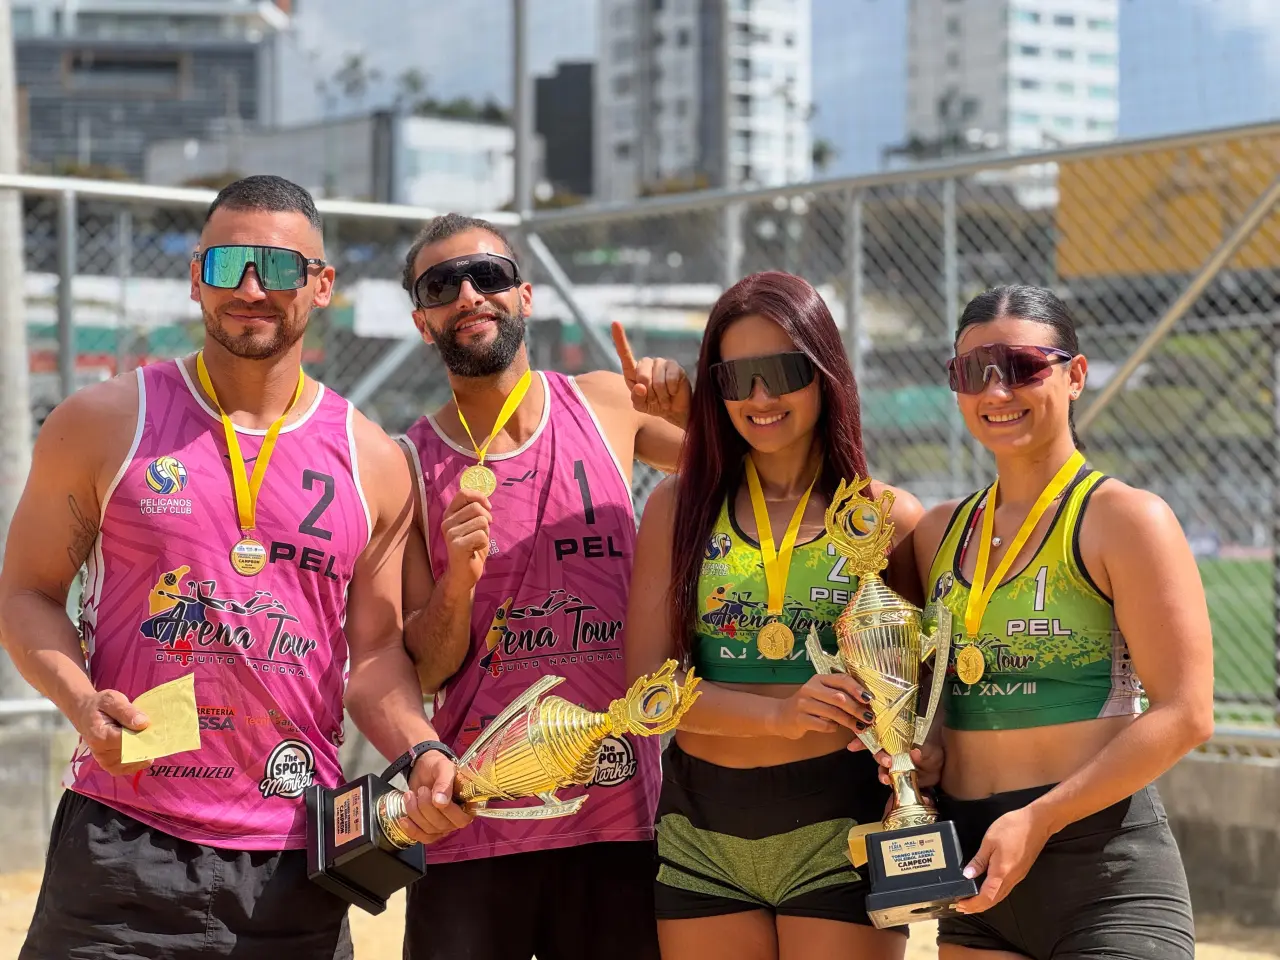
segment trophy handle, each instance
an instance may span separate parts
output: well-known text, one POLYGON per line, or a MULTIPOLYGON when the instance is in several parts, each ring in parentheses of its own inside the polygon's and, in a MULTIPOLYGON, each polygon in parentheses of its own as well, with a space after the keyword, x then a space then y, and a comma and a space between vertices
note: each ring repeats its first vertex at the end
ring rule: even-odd
POLYGON ((541 805, 515 808, 491 808, 485 807, 477 808, 472 811, 476 816, 495 819, 516 820, 538 820, 558 818, 573 815, 589 800, 587 794, 568 800, 562 800, 556 797, 553 790, 537 794, 538 798, 543 801, 541 805))
POLYGON ((839 672, 844 673, 845 671, 838 655, 827 654, 822 647, 815 627, 811 625, 805 646, 808 655, 816 673, 820 675, 829 675, 839 672))
MULTIPOLYGON (((849 674, 838 655, 827 654, 822 648, 815 628, 811 625, 806 642, 806 651, 818 675, 831 675, 837 673, 849 674)), ((869 727, 857 735, 866 748, 873 754, 878 753, 882 746, 873 728, 869 727)))
POLYGON ((952 613, 945 603, 935 601, 936 619, 935 626, 931 634, 925 636, 925 644, 922 651, 922 661, 933 655, 932 680, 926 711, 916 717, 913 743, 918 746, 924 744, 937 711, 945 684, 951 646, 952 626, 952 613))
POLYGON ((558 676, 548 675, 540 678, 507 706, 499 714, 482 732, 458 761, 457 766, 460 769, 466 766, 490 740, 500 735, 515 716, 527 709, 542 695, 561 683, 565 678, 558 676))

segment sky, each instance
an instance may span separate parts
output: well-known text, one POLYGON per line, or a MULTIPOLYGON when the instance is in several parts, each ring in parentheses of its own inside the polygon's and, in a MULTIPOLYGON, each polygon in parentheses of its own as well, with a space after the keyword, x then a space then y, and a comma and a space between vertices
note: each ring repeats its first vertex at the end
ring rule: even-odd
MULTIPOLYGON (((1120 0, 1121 136, 1148 136, 1280 117, 1280 0, 1120 0)), ((384 74, 361 106, 367 108, 390 100, 394 76, 413 66, 429 76, 429 92, 438 97, 468 96, 511 102, 511 0, 453 0, 446 15, 436 3, 405 4, 402 0, 294 0, 299 13, 294 44, 305 56, 294 60, 307 66, 286 80, 286 121, 318 118, 322 109, 314 93, 314 78, 337 67, 346 52, 362 51, 384 74)), ((813 0, 814 134, 833 142, 837 152, 830 175, 878 170, 882 149, 905 138, 907 0, 813 0)), ((551 73, 557 61, 594 58, 597 0, 530 0, 530 60, 534 74, 551 73)))

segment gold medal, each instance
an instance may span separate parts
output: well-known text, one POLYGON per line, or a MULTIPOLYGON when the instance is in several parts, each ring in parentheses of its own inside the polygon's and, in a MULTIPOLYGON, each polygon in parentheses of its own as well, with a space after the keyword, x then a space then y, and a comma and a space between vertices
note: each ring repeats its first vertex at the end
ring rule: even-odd
POLYGON ((980 681, 985 672, 985 659, 981 650, 975 643, 970 643, 959 648, 956 659, 956 671, 959 679, 967 685, 971 685, 980 681))
POLYGON ((267 562, 267 552, 262 543, 250 537, 245 537, 236 543, 231 550, 230 557, 232 565, 236 572, 243 576, 255 576, 263 570, 267 562))
POLYGON ((466 468, 461 475, 459 483, 461 489, 478 492, 486 496, 491 495, 496 489, 497 484, 494 472, 489 468, 481 464, 476 464, 466 468))
POLYGON ((756 525, 768 593, 767 608, 771 620, 757 633, 756 646, 760 655, 770 660, 781 660, 789 657, 794 647, 795 639, 792 630, 778 619, 785 603, 786 586, 793 549, 809 497, 820 473, 821 467, 797 505, 779 548, 775 549, 768 513, 758 475, 752 460, 749 455, 746 459, 746 474, 756 525))
POLYGON ((478 492, 487 497, 496 491, 497 483, 495 473, 483 463, 490 444, 510 419, 529 389, 533 373, 527 369, 521 377, 516 386, 506 398, 490 433, 483 445, 477 445, 460 405, 454 397, 459 420, 465 429, 475 451, 477 464, 467 467, 462 473, 459 480, 460 489, 478 492))
POLYGON ((255 576, 263 570, 267 562, 267 552, 263 544, 248 534, 255 530, 257 501, 282 425, 301 396, 305 385, 305 374, 299 369, 298 383, 291 401, 281 415, 272 423, 262 441, 251 477, 247 471, 246 464, 233 423, 221 406, 211 381, 201 350, 196 359, 197 373, 202 386, 221 417, 230 462, 233 486, 242 538, 231 548, 230 559, 233 569, 242 576, 255 576))
POLYGON ((771 660, 782 660, 790 656, 794 647, 795 640, 793 631, 780 621, 775 620, 762 627, 757 636, 756 643, 757 649, 764 658, 771 660))

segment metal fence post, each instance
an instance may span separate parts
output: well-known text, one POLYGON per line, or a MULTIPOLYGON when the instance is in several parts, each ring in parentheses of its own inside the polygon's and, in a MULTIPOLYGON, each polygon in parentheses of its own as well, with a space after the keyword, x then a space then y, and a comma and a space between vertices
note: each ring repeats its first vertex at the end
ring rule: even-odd
POLYGON ((1274 658, 1273 711, 1275 722, 1280 726, 1280 324, 1272 328, 1272 357, 1273 377, 1272 381, 1273 429, 1273 446, 1269 469, 1271 484, 1271 557, 1273 580, 1273 654, 1274 658))
POLYGON ((726 290, 742 278, 741 268, 742 252, 742 216, 743 210, 741 204, 731 202, 724 206, 722 212, 722 224, 724 249, 722 285, 726 290))
POLYGON ((855 377, 860 389, 864 389, 865 359, 862 345, 864 284, 865 280, 864 253, 863 191, 854 189, 847 194, 846 209, 847 261, 849 270, 846 282, 846 348, 855 377))
POLYGON ((132 337, 129 321, 128 289, 133 267, 133 221, 131 209, 125 207, 118 212, 116 220, 117 244, 117 276, 119 280, 118 319, 116 335, 116 374, 124 372, 132 355, 132 337))
MULTIPOLYGON (((956 178, 948 177, 943 182, 943 306, 942 313, 944 334, 949 329, 958 305, 959 291, 956 209, 956 178)), ((962 496, 965 492, 967 472, 964 468, 964 425, 958 407, 952 404, 948 417, 948 460, 950 471, 950 497, 962 496)))
POLYGON ((58 361, 60 392, 64 400, 76 390, 76 354, 74 320, 74 279, 78 269, 78 218, 76 194, 71 190, 64 190, 59 199, 58 260, 59 282, 57 304, 59 356, 58 361))

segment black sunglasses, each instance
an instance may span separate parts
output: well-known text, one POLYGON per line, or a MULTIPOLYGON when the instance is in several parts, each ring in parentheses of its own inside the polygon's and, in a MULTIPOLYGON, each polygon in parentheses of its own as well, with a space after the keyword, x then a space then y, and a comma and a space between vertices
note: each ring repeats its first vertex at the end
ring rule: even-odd
POLYGON ((239 286, 249 265, 253 265, 262 289, 270 291, 278 291, 303 288, 308 283, 308 266, 324 267, 327 263, 323 259, 307 258, 298 251, 286 248, 256 245, 221 245, 210 247, 194 255, 192 260, 201 264, 201 279, 206 285, 223 289, 234 289, 239 286))
POLYGON ((760 379, 770 396, 777 397, 803 389, 813 382, 816 370, 813 363, 805 353, 796 351, 715 363, 709 368, 719 394, 723 400, 744 401, 751 396, 756 378, 760 379))
POLYGON ((482 294, 500 293, 516 286, 521 282, 517 264, 510 258, 498 254, 480 253, 450 259, 427 268, 413 283, 413 297, 416 306, 425 308, 447 305, 457 299, 464 279, 469 280, 476 291, 482 294))

